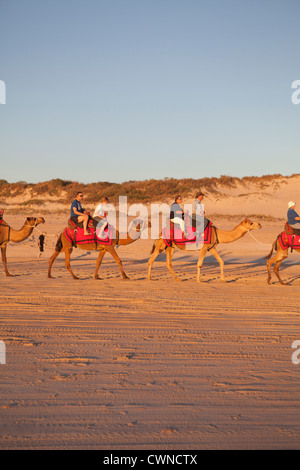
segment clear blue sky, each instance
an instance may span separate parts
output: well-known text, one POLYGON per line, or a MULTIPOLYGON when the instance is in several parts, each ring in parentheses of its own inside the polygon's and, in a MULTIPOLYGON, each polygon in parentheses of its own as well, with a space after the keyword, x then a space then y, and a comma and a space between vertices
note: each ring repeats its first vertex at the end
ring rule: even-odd
POLYGON ((300 172, 300 106, 292 103, 292 81, 300 79, 300 0, 19 0, 0 0, 0 79, 6 83, 6 105, 0 105, 0 178, 13 182, 23 180, 33 183, 58 178, 88 183, 98 181, 118 182, 168 177, 181 178, 187 177, 198 178, 223 175, 246 176, 279 173, 286 175, 300 172))

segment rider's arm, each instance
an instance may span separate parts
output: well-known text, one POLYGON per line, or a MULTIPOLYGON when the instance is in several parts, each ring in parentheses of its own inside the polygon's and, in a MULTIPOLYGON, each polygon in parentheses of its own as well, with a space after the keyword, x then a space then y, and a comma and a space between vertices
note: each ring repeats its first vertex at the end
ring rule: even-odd
POLYGON ((76 215, 82 215, 82 213, 77 210, 78 209, 74 207, 73 210, 76 215))

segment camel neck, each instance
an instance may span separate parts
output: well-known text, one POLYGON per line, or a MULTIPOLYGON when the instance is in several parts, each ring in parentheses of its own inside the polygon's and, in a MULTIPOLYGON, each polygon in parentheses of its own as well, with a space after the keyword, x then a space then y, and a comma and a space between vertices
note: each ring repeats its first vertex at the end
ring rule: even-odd
POLYGON ((240 225, 238 225, 238 226, 231 230, 232 231, 221 230, 217 229, 217 232, 219 243, 229 243, 238 239, 242 237, 249 231, 240 225))
POLYGON ((119 238, 118 243, 118 245, 128 245, 134 242, 140 238, 140 232, 136 232, 134 237, 132 238, 129 233, 126 234, 126 238, 119 238))
POLYGON ((141 236, 141 221, 138 220, 134 225, 135 227, 135 229, 131 229, 126 235, 125 237, 119 237, 118 245, 128 245, 134 242, 140 238, 141 236), (132 237, 130 234, 131 232, 133 235, 132 237))
POLYGON ((20 230, 16 230, 10 227, 9 228, 9 241, 16 242, 20 242, 24 240, 30 236, 33 230, 34 226, 35 225, 27 225, 27 223, 26 222, 20 230))

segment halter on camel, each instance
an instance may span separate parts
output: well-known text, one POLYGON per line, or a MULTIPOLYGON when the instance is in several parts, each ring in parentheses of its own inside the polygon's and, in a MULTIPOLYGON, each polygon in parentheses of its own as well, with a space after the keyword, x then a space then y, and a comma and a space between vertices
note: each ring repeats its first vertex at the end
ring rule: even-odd
MULTIPOLYGON (((9 225, 5 223, 3 225, 3 216, 4 210, 3 208, 0 212, 0 225, 2 225, 4 227, 8 227, 8 237, 7 242, 11 241, 10 240, 10 233, 11 229, 10 225, 9 225)), ((24 225, 34 228, 37 226, 37 218, 34 225, 28 225, 27 222, 29 222, 27 219, 24 225)))

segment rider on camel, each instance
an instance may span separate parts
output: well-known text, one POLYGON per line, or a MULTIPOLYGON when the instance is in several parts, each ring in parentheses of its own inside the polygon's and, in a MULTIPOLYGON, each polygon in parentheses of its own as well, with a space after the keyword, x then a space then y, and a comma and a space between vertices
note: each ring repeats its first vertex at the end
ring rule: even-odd
POLYGON ((77 224, 83 221, 84 235, 88 236, 89 232, 87 226, 89 218, 89 216, 86 212, 82 207, 81 202, 83 198, 83 192, 79 191, 76 196, 71 205, 71 220, 77 224))
POLYGON ((300 235, 300 218, 299 214, 295 211, 295 207, 296 203, 292 201, 291 200, 288 204, 288 209, 287 213, 288 223, 293 230, 294 234, 300 235))
POLYGON ((184 211, 180 205, 182 202, 182 198, 179 194, 175 199, 174 203, 171 205, 170 210, 170 221, 174 223, 179 225, 182 231, 184 237, 188 237, 185 233, 184 212, 184 211))

